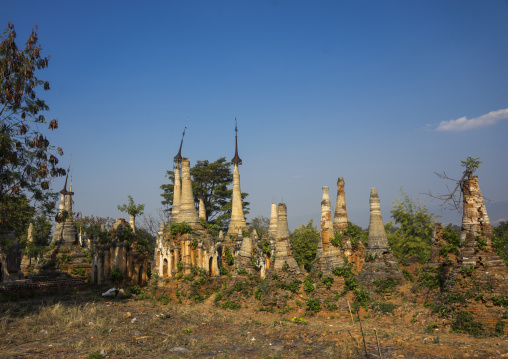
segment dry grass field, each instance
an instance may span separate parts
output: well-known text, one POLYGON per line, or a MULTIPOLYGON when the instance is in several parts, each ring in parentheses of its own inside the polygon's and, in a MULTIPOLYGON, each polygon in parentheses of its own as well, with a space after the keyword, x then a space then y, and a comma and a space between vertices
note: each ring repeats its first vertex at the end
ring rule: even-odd
MULTIPOLYGON (((99 294, 107 287, 69 291, 65 293, 41 294, 3 298, 0 304, 0 358, 7 358, 355 358, 366 357, 358 320, 352 321, 350 313, 338 311, 322 311, 312 315, 301 308, 291 308, 283 313, 260 311, 254 298, 246 299, 240 309, 225 309, 217 307, 214 302, 215 293, 200 303, 181 303, 159 291, 151 298, 139 299, 142 295, 125 298, 104 299, 99 294)), ((361 311, 361 322, 365 335, 367 353, 373 358, 379 357, 375 333, 376 329, 382 358, 495 358, 508 357, 508 340, 506 336, 477 338, 467 335, 438 330, 429 334, 422 323, 408 323, 406 310, 388 314, 361 311)), ((407 304, 407 310, 415 306, 407 304)))

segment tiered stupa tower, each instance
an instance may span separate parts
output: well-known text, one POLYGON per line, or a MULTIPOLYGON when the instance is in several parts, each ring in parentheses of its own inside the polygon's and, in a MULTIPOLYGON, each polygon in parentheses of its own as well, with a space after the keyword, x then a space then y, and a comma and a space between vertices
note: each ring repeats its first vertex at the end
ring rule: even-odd
POLYGON ((182 179, 181 196, 181 200, 178 217, 178 222, 180 223, 185 222, 195 228, 199 226, 200 222, 195 206, 194 195, 193 197, 192 186, 190 171, 190 162, 188 158, 182 157, 182 179))
POLYGON ((278 221, 277 204, 272 202, 271 207, 271 211, 269 227, 268 231, 268 235, 271 245, 274 246, 277 235, 278 221))
POLYGON ((340 247, 332 245, 332 240, 334 237, 334 233, 331 215, 331 203, 329 197, 329 186, 322 187, 323 193, 321 204, 321 233, 317 250, 317 255, 320 259, 320 264, 322 272, 327 275, 332 273, 332 269, 337 266, 340 266, 344 264, 340 247))
POLYGON ((228 235, 237 235, 239 230, 247 229, 247 227, 243 211, 240 184, 240 176, 238 166, 242 164, 242 161, 239 156, 238 153, 237 135, 238 131, 235 123, 235 155, 231 161, 234 164, 233 181, 232 208, 230 224, 228 230, 228 235))
POLYGON ((370 195, 370 213, 369 232, 367 250, 367 254, 374 256, 381 256, 386 253, 390 253, 390 248, 388 242, 387 237, 384 226, 380 209, 380 200, 376 188, 372 188, 370 195))
POLYGON ((275 252, 276 254, 274 266, 275 270, 280 271, 290 272, 293 274, 301 274, 301 271, 296 261, 292 255, 289 235, 290 237, 287 216, 287 208, 285 203, 278 203, 278 221, 277 230, 276 247, 275 252))
POLYGON ((183 141, 185 134, 186 127, 185 126, 182 136, 181 142, 178 153, 174 158, 174 186, 173 199, 173 203, 170 222, 175 223, 179 222, 179 213, 181 201, 182 192, 181 187, 181 178, 180 167, 182 160, 181 150, 182 150, 183 141))
POLYGON ((337 181, 337 196, 336 205, 333 222, 333 227, 335 232, 342 234, 346 231, 348 224, 348 219, 346 207, 345 194, 345 183, 343 178, 339 177, 337 181))
POLYGON ((52 241, 62 243, 69 243, 74 244, 77 239, 77 231, 75 227, 72 215, 72 196, 75 194, 71 191, 67 191, 68 173, 67 174, 65 182, 64 187, 60 192, 61 196, 59 207, 59 211, 57 215, 57 221, 54 235, 52 241))

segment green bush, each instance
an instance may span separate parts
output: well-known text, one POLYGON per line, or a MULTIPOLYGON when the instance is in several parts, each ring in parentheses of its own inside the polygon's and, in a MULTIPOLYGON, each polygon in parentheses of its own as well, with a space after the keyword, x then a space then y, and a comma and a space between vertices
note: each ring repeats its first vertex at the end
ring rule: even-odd
POLYGON ((486 250, 487 248, 487 241, 485 237, 484 239, 484 234, 482 233, 476 237, 476 241, 477 243, 476 247, 481 250, 486 250))
POLYGON ((321 302, 319 299, 315 298, 308 298, 306 302, 306 310, 309 311, 315 312, 319 312, 321 308, 321 302))
POLYGON ((315 288, 314 289, 314 284, 311 277, 309 276, 305 278, 304 285, 304 291, 308 294, 312 293, 313 292, 315 288))
POLYGON ((166 295, 162 295, 158 297, 158 299, 161 303, 163 305, 167 305, 170 301, 169 297, 166 295))
POLYGON ((118 267, 117 266, 113 266, 109 275, 109 279, 113 282, 120 282, 123 280, 123 276, 118 267))
POLYGON ((398 281, 391 277, 389 277, 384 280, 374 280, 373 284, 376 286, 376 292, 381 293, 388 294, 392 293, 398 284, 398 281))
POLYGON ((376 303, 372 304, 371 308, 375 311, 381 312, 386 314, 387 313, 393 314, 394 311, 397 306, 397 305, 390 303, 376 303))
POLYGON ((376 258, 376 255, 374 255, 370 253, 366 253, 365 258, 364 257, 365 262, 374 262, 376 258))
POLYGON ((498 295, 492 296, 492 298, 494 305, 498 306, 507 307, 508 309, 508 294, 503 294, 505 295, 498 295))
POLYGON ((84 276, 85 276, 85 270, 82 268, 74 268, 71 270, 71 274, 75 275, 84 276))
POLYGON ((229 272, 224 266, 220 265, 219 268, 220 275, 227 275, 231 274, 229 272))
POLYGON ((452 323, 452 330, 456 332, 467 333, 475 336, 479 336, 483 334, 485 329, 483 323, 473 320, 473 317, 471 313, 466 311, 464 311, 456 314, 454 323, 452 323))
POLYGON ((494 333, 496 336, 500 336, 504 335, 504 331, 505 323, 502 321, 498 321, 496 324, 495 328, 494 333))
POLYGON ((463 275, 469 275, 473 273, 474 271, 474 267, 473 265, 469 265, 471 266, 464 267, 460 269, 460 273, 463 275))
POLYGON ((438 329, 438 324, 436 323, 432 323, 428 325, 425 329, 425 333, 431 334, 431 332, 432 334, 437 327, 438 329))
POLYGON ((333 246, 338 247, 340 247, 340 249, 343 249, 342 241, 342 237, 340 233, 341 232, 336 232, 330 242, 333 246))
POLYGON ((239 274, 237 275, 247 275, 247 273, 245 269, 244 268, 240 268, 237 273, 239 274))
POLYGON ((231 266, 232 265, 235 263, 234 259, 231 253, 231 252, 227 246, 225 246, 224 249, 224 254, 226 263, 231 266))
POLYGON ((188 234, 192 233, 192 228, 188 223, 184 222, 180 223, 172 223, 170 226, 169 231, 171 235, 188 234))
POLYGON ((322 279, 322 283, 328 288, 326 289, 330 289, 334 281, 334 278, 331 276, 326 276, 322 279))
POLYGON ((404 277, 407 281, 412 282, 414 281, 413 275, 407 270, 406 269, 402 269, 402 273, 404 277))
POLYGON ((287 290, 293 293, 297 293, 300 287, 301 281, 297 279, 294 279, 293 281, 289 283, 279 282, 278 285, 281 289, 287 290))

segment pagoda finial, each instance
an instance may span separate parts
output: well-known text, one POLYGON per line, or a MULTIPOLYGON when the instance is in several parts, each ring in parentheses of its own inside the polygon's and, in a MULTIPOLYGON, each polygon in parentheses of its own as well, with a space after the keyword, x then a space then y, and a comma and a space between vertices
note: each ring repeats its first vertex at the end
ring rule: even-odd
POLYGON ((242 160, 240 158, 238 154, 237 135, 238 131, 237 126, 237 120, 235 116, 235 155, 231 161, 232 163, 236 165, 240 165, 242 164, 242 160))
POLYGON ((66 195, 70 193, 70 192, 67 191, 67 184, 70 170, 70 166, 71 166, 69 163, 69 167, 67 171, 66 178, 63 189, 59 192, 62 194, 66 195))
MULTIPOLYGON (((185 135, 186 127, 186 125, 185 124, 184 130, 182 134, 181 144, 180 145, 178 153, 174 158, 174 161, 180 163, 182 159, 182 157, 181 152, 183 143, 183 139, 185 135)), ((187 125, 187 122, 186 123, 187 125)))

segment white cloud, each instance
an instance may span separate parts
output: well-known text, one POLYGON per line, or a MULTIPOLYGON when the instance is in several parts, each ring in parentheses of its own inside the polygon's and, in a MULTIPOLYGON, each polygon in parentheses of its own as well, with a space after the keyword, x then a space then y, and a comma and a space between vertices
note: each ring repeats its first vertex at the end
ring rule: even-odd
POLYGON ((475 118, 467 119, 465 116, 455 120, 446 121, 442 121, 437 127, 437 131, 463 131, 485 126, 494 125, 499 121, 504 119, 508 119, 508 108, 502 109, 496 111, 492 111, 484 115, 475 118))

